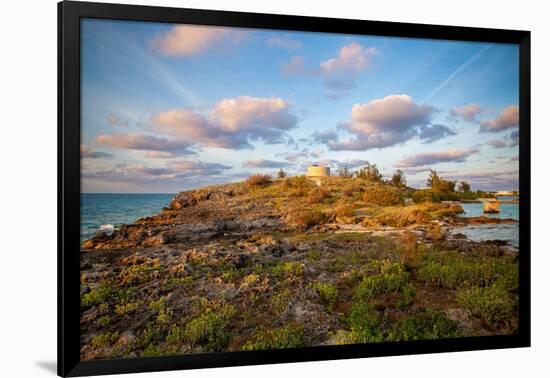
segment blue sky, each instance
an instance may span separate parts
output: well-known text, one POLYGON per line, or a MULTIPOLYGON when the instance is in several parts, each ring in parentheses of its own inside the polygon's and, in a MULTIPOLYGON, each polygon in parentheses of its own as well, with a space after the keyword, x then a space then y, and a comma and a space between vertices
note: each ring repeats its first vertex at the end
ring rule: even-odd
POLYGON ((368 162, 376 163, 385 176, 397 169, 405 170, 409 186, 424 187, 429 168, 436 169, 445 178, 469 181, 474 189, 518 189, 518 47, 514 45, 231 28, 84 19, 82 23, 81 78, 82 139, 81 148, 83 192, 171 192, 211 184, 242 180, 252 173, 275 173, 281 167, 291 174, 302 174, 311 163, 327 164, 335 171, 344 165, 354 169, 368 162))

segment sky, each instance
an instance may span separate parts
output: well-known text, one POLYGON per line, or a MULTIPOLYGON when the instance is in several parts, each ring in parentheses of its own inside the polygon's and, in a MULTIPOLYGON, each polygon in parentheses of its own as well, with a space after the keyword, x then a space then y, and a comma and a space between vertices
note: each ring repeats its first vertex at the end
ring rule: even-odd
POLYGON ((345 166, 353 170, 369 162, 375 164, 386 178, 397 169, 404 170, 409 187, 425 187, 430 168, 446 179, 469 182, 474 190, 514 190, 518 189, 519 60, 518 45, 255 29, 214 27, 129 21, 82 19, 81 26, 81 178, 82 192, 171 193, 212 184, 239 181, 255 173, 276 174, 281 167, 290 175, 304 174, 309 164, 329 165, 333 173, 345 166))

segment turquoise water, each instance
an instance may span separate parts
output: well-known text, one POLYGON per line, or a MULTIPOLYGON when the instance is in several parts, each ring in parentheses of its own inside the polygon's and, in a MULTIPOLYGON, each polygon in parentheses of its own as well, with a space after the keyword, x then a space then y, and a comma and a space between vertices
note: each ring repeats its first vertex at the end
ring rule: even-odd
MULTIPOLYGON (((461 233, 465 235, 470 239, 475 241, 498 240, 502 240, 507 241, 512 247, 519 248, 519 223, 511 223, 509 224, 503 224, 473 225, 462 227, 457 227, 452 230, 453 233, 461 233)), ((496 214, 483 214, 483 205, 480 203, 465 203, 461 205, 465 211, 462 216, 469 217, 485 216, 495 218, 511 218, 519 221, 519 204, 500 204, 500 213, 496 214)), ((517 200, 519 197, 503 196, 497 198, 500 200, 517 200)))
POLYGON ((163 207, 168 206, 175 194, 131 194, 109 193, 82 193, 81 197, 80 212, 81 216, 80 239, 82 241, 91 237, 98 231, 112 232, 116 228, 123 224, 129 224, 134 223, 137 219, 159 213, 163 207))
MULTIPOLYGON (((463 216, 470 217, 485 216, 495 218, 511 218, 519 221, 519 204, 500 204, 500 213, 496 214, 483 214, 483 205, 480 203, 463 203, 461 205, 465 211, 463 216)), ((497 198, 500 200, 517 200, 519 197, 503 196, 497 198)))

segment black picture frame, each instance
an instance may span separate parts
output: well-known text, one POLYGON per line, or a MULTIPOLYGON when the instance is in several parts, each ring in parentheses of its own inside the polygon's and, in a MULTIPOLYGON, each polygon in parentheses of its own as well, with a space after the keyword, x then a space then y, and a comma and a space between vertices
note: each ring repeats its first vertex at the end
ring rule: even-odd
POLYGON ((521 347, 530 347, 531 326, 530 321, 530 31, 523 31, 340 19, 160 7, 65 1, 58 3, 58 375, 63 376, 75 376, 188 369, 339 359, 521 347), (520 135, 519 142, 520 236, 519 271, 520 275, 519 298, 519 331, 516 335, 474 337, 407 342, 399 342, 359 345, 329 346, 263 351, 211 353, 164 357, 80 361, 79 294, 80 152, 80 18, 96 18, 161 22, 288 30, 471 41, 518 44, 519 48, 519 89, 520 135))

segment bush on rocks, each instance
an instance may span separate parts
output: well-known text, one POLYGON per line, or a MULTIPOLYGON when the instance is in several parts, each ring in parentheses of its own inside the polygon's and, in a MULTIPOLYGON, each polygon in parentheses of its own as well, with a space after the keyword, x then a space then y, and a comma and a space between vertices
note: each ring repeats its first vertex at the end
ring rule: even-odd
POLYGON ((396 190, 392 188, 379 186, 366 190, 363 195, 363 201, 370 205, 377 206, 390 206, 401 205, 402 201, 396 190))

